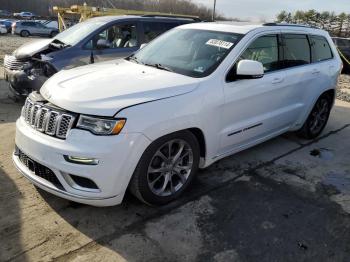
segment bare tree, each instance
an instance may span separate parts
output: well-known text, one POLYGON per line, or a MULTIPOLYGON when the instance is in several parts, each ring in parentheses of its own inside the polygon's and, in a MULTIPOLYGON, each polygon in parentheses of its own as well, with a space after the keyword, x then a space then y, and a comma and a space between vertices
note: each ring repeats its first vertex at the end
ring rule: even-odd
POLYGON ((281 11, 276 17, 277 22, 282 22, 302 24, 306 24, 317 27, 321 28, 328 31, 332 36, 346 37, 350 37, 350 14, 342 13, 338 14, 338 15, 333 12, 326 11, 321 13, 317 12, 316 10, 312 10, 304 11, 299 10, 292 14, 285 11, 281 11))

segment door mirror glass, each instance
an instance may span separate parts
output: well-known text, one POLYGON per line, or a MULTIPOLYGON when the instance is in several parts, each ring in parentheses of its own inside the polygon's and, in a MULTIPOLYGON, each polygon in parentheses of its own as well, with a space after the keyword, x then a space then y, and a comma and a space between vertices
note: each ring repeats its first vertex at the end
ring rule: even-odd
POLYGON ((103 49, 110 48, 110 44, 108 40, 102 39, 100 39, 98 40, 96 45, 97 49, 103 49))
POLYGON ((253 79, 262 78, 264 74, 264 68, 262 63, 257 61, 249 60, 241 60, 237 65, 236 75, 236 79, 253 79))

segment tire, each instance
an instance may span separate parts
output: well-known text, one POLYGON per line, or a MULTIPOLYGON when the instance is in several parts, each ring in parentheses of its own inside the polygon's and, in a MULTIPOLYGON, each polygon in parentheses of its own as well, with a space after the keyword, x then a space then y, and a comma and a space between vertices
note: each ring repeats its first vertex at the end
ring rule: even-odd
POLYGON ((29 31, 25 30, 24 30, 20 32, 20 36, 23 37, 28 37, 30 35, 29 31))
POLYGON ((322 95, 316 102, 312 110, 307 119, 300 130, 297 131, 297 135, 302 138, 309 139, 313 139, 317 137, 321 134, 325 127, 328 121, 332 106, 332 100, 329 96, 325 95, 322 95))
POLYGON ((59 33, 57 31, 52 31, 50 34, 51 39, 52 38, 54 37, 59 33))
POLYGON ((135 170, 129 186, 130 191, 139 199, 149 205, 164 205, 178 198, 190 185, 198 169, 200 154, 200 149, 199 144, 195 136, 189 131, 180 131, 162 137, 154 141, 144 152, 135 170), (169 151, 171 152, 169 159, 169 151))

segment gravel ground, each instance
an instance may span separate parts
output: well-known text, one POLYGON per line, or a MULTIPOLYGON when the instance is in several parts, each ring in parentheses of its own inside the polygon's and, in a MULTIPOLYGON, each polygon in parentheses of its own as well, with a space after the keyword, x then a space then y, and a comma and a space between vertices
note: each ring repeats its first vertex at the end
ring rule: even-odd
POLYGON ((17 36, 9 34, 5 34, 7 35, 0 35, 0 61, 1 65, 3 63, 3 59, 5 55, 6 54, 10 54, 17 48, 25 43, 39 38, 24 38, 17 36))
POLYGON ((350 102, 350 76, 348 75, 341 75, 341 78, 340 76, 337 92, 337 97, 338 99, 343 101, 350 102))
POLYGON ((34 37, 30 37, 26 38, 20 37, 16 35, 7 34, 5 35, 0 35, 0 79, 4 78, 3 77, 3 63, 4 57, 6 54, 10 54, 16 49, 20 46, 31 41, 35 41, 39 39, 43 39, 44 38, 34 37))

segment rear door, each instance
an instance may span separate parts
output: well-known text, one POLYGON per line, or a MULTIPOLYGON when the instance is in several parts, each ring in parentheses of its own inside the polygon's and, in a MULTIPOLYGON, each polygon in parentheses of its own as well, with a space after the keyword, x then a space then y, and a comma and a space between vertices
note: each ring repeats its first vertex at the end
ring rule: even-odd
POLYGON ((286 74, 285 80, 289 88, 293 90, 290 98, 294 104, 294 113, 299 120, 296 124, 295 128, 301 127, 302 122, 299 118, 307 112, 312 100, 315 99, 315 94, 318 93, 316 89, 323 85, 324 79, 321 78, 321 69, 319 63, 313 63, 312 58, 311 47, 312 43, 308 35, 303 33, 286 33, 282 35, 283 42, 283 64, 286 74))
POLYGON ((40 22, 36 22, 35 25, 37 32, 38 35, 46 35, 46 36, 50 34, 50 32, 49 28, 48 28, 41 23, 40 22))

